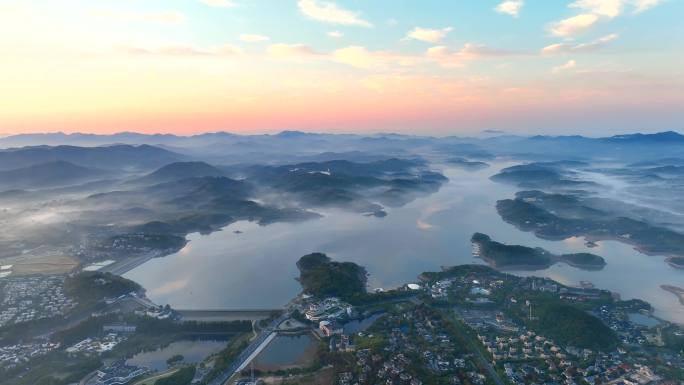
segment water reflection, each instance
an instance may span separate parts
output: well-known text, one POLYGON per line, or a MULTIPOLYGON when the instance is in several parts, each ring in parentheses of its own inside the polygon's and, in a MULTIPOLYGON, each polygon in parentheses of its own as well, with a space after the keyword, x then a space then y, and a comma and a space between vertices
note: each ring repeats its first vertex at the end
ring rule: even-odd
POLYGON ((414 281, 420 272, 437 270, 442 266, 482 262, 472 257, 470 238, 474 232, 483 232, 500 242, 542 247, 556 254, 575 252, 593 252, 604 257, 608 265, 601 271, 584 271, 562 264, 531 273, 515 272, 519 275, 548 276, 565 284, 576 285, 582 280, 593 282, 597 287, 617 291, 624 298, 642 298, 654 304, 658 317, 684 322, 684 309, 674 296, 661 290, 658 285, 684 283, 684 270, 675 270, 663 262, 663 258, 642 255, 627 245, 612 241, 597 242, 597 247, 588 248, 582 240, 550 241, 538 239, 531 233, 522 232, 500 219, 495 208, 496 200, 513 197, 517 189, 490 181, 488 177, 511 164, 500 163, 474 173, 444 166, 443 171, 450 181, 439 192, 416 200, 400 208, 388 209, 389 216, 382 218, 371 217, 339 211, 323 212, 324 218, 295 224, 281 223, 265 226, 247 222, 237 222, 220 231, 207 236, 196 234, 189 235, 190 247, 174 255, 152 260, 129 272, 126 277, 141 283, 154 301, 163 304, 168 303, 177 308, 261 308, 282 306, 300 291, 295 263, 300 256, 315 251, 325 252, 333 258, 355 262, 365 266, 370 274, 369 286, 389 288, 414 281), (183 283, 174 286, 168 282, 183 283))
POLYGON ((312 363, 317 349, 317 340, 310 334, 304 334, 291 336, 283 335, 275 337, 263 351, 255 358, 254 365, 254 369, 267 370, 275 370, 284 369, 295 366, 306 367, 312 363))
POLYGON ((210 355, 218 352, 226 346, 228 340, 204 340, 197 339, 193 340, 184 340, 174 342, 165 347, 152 351, 139 353, 127 360, 128 364, 146 367, 158 371, 162 371, 168 368, 167 360, 178 355, 183 355, 183 363, 191 363, 195 364, 200 362, 210 355))

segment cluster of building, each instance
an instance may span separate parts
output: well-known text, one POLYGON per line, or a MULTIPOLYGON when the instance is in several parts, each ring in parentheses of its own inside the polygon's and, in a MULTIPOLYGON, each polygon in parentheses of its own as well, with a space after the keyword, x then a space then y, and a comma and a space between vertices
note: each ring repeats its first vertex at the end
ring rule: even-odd
POLYGON ((64 294, 64 276, 42 276, 40 277, 8 277, 0 280, 0 326, 46 318, 64 315, 78 304, 64 294))
POLYGON ((491 335, 478 334, 478 338, 486 350, 491 354, 494 361, 526 359, 539 359, 544 360, 555 359, 559 360, 559 365, 564 367, 573 365, 571 361, 567 360, 567 356, 561 348, 552 341, 543 336, 537 335, 532 331, 528 331, 520 335, 498 335, 492 338, 491 335))
POLYGON ((444 279, 438 281, 433 284, 428 286, 428 290, 430 295, 433 299, 443 299, 448 297, 448 291, 454 283, 455 279, 444 279))
POLYGON ((430 313, 419 309, 394 314, 388 314, 379 319, 380 328, 375 328, 378 335, 360 333, 356 338, 358 347, 368 345, 363 340, 370 341, 379 340, 384 342, 381 346, 359 349, 355 353, 355 365, 338 375, 338 384, 346 385, 363 384, 412 385, 420 385, 424 382, 417 373, 427 371, 444 378, 451 384, 460 384, 467 378, 472 384, 483 384, 487 378, 478 372, 468 356, 464 355, 461 346, 440 321, 435 320, 430 313))
POLYGON ((85 339, 66 349, 66 352, 72 354, 78 353, 93 354, 99 355, 112 350, 113 348, 126 339, 125 335, 117 333, 109 333, 102 337, 90 337, 85 339))
POLYGON ((149 369, 142 367, 127 364, 122 360, 115 362, 108 366, 97 371, 96 375, 92 380, 88 382, 88 385, 125 385, 135 378, 143 375, 149 372, 149 369))
POLYGON ((504 363, 503 368, 508 381, 515 384, 552 383, 569 385, 580 384, 594 384, 598 383, 620 385, 644 385, 660 382, 662 378, 654 373, 652 369, 645 365, 638 364, 616 363, 619 359, 609 355, 599 354, 588 364, 581 367, 572 367, 559 368, 551 362, 547 362, 547 366, 540 365, 534 361, 513 361, 504 363))
POLYGON ((521 329, 517 325, 500 311, 481 309, 457 308, 458 313, 464 322, 474 330, 478 330, 491 327, 492 328, 507 332, 517 332, 521 329))
POLYGON ((662 339, 656 329, 655 333, 651 328, 631 322, 626 313, 612 306, 606 305, 602 305, 593 313, 616 333, 623 343, 631 345, 642 345, 646 343, 659 346, 663 344, 662 339))
POLYGON ((139 310, 135 312, 136 315, 159 319, 174 319, 178 317, 178 315, 173 309, 169 307, 158 306, 156 307, 150 307, 139 310))
POLYGON ((60 343, 43 342, 45 343, 17 344, 6 346, 0 346, 0 368, 10 368, 23 363, 27 362, 31 359, 37 357, 42 356, 60 347, 60 343))
POLYGON ((488 298, 494 290, 500 288, 505 282, 498 278, 494 278, 485 276, 476 278, 473 274, 468 276, 460 277, 447 278, 437 281, 431 285, 427 285, 430 296, 434 299, 439 300, 443 300, 448 298, 450 292, 461 289, 466 290, 463 294, 466 295, 466 301, 477 304, 487 304, 493 302, 488 298))
POLYGON ((353 309, 352 305, 342 301, 338 298, 334 297, 330 297, 319 301, 314 301, 308 304, 308 308, 304 314, 309 321, 318 322, 325 320, 338 320, 350 317, 353 315, 353 309))

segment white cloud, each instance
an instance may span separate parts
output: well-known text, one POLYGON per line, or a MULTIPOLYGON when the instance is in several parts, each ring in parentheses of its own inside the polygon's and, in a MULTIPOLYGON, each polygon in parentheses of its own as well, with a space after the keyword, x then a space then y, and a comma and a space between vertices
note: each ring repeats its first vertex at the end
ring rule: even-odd
POLYGON ((544 54, 573 53, 582 52, 590 52, 604 47, 619 38, 619 34, 610 34, 588 43, 576 44, 576 45, 565 43, 559 43, 550 45, 543 48, 541 52, 544 54))
POLYGON ((341 63, 349 65, 354 67, 367 69, 379 67, 384 65, 384 59, 381 54, 372 52, 361 46, 351 46, 343 48, 334 51, 332 55, 335 61, 341 63))
POLYGON ((574 46, 572 50, 575 52, 586 52, 595 50, 601 48, 605 46, 611 42, 617 40, 620 36, 617 34, 610 34, 595 40, 589 43, 585 43, 574 46))
POLYGON ((342 38, 343 36, 343 34, 341 32, 337 31, 329 31, 331 32, 327 32, 327 36, 328 36, 332 38, 342 38))
POLYGON ((433 43, 437 43, 444 39, 445 36, 453 29, 450 27, 439 29, 434 29, 415 27, 413 30, 409 31, 405 39, 413 39, 421 41, 433 43))
POLYGON ((664 2, 664 0, 577 0, 572 3, 569 6, 573 8, 579 8, 586 12, 595 14, 602 17, 613 18, 618 16, 623 13, 626 7, 631 7, 634 13, 639 13, 654 7, 664 2))
POLYGON ((581 14, 562 20, 553 24, 550 28, 552 34, 566 38, 570 38, 585 31, 601 19, 613 19, 624 13, 626 9, 631 8, 634 14, 639 13, 654 7, 664 2, 666 0, 575 0, 567 6, 581 10, 581 14))
POLYGON ((626 0, 577 0, 569 5, 569 7, 582 9, 584 11, 598 16, 612 18, 618 16, 622 13, 626 0))
POLYGON ((645 11, 658 5, 662 3, 665 0, 633 0, 635 9, 634 11, 635 13, 639 13, 645 11))
POLYGON ((595 24, 599 18, 596 14, 580 14, 554 23, 550 28, 550 32, 554 35, 562 37, 571 37, 585 31, 595 24))
POLYGON ((514 17, 518 17, 521 10, 524 4, 524 0, 506 0, 497 5, 495 8, 496 12, 507 14, 514 17))
POLYGON ((235 6, 235 5, 232 1, 226 0, 198 0, 202 3, 206 5, 211 7, 228 8, 235 6))
POLYGON ((298 3, 299 10, 305 15, 311 19, 332 24, 347 25, 352 25, 366 27, 372 27, 372 24, 368 21, 360 17, 358 13, 344 9, 331 2, 319 2, 316 0, 299 0, 298 3))
POLYGON ((552 70, 553 73, 558 73, 566 71, 572 69, 576 67, 576 61, 574 60, 570 60, 564 64, 554 67, 552 70))
POLYGON ((241 34, 240 36, 240 40, 244 42, 254 43, 255 42, 262 42, 270 40, 271 39, 267 36, 255 34, 241 34))

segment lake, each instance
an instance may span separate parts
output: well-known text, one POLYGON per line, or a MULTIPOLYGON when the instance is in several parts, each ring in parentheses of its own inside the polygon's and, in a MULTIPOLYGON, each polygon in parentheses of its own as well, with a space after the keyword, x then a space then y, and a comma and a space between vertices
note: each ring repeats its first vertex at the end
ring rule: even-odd
POLYGON ((612 241, 598 242, 595 248, 587 248, 583 239, 575 238, 562 241, 545 241, 502 221, 495 209, 496 200, 513 197, 518 188, 492 182, 489 177, 503 168, 517 163, 498 162, 488 169, 471 172, 452 167, 434 165, 450 179, 437 193, 419 198, 401 208, 387 208, 388 215, 383 218, 370 217, 338 210, 320 211, 324 218, 298 223, 278 223, 264 226, 244 221, 234 223, 210 235, 190 234, 187 246, 176 254, 151 260, 124 275, 141 284, 152 301, 182 309, 251 309, 280 307, 300 292, 295 263, 304 254, 322 251, 338 261, 351 261, 365 266, 370 275, 369 288, 390 288, 414 281, 420 272, 439 270, 441 266, 483 262, 472 256, 471 237, 474 232, 483 232, 500 242, 542 247, 554 253, 591 252, 603 256, 608 265, 601 271, 583 271, 560 263, 541 271, 514 273, 520 275, 547 276, 567 285, 577 285, 581 281, 590 281, 597 287, 617 292, 625 299, 640 298, 650 302, 656 309, 655 316, 684 324, 684 309, 675 296, 658 288, 662 284, 680 285, 684 280, 684 270, 677 270, 664 263, 664 257, 646 256, 634 250, 631 246, 612 241))

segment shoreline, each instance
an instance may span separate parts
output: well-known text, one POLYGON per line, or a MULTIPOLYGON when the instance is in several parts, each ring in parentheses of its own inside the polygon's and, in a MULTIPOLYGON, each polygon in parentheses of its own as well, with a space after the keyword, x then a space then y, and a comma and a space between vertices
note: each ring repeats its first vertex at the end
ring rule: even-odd
POLYGON ((492 239, 487 234, 476 233, 471 240, 473 247, 473 256, 482 260, 488 265, 493 268, 501 270, 516 271, 534 271, 547 269, 557 264, 562 263, 574 268, 590 271, 595 271, 603 269, 607 264, 604 258, 595 254, 585 253, 576 253, 554 254, 540 247, 533 248, 519 245, 502 244, 492 239), (484 252, 486 248, 486 243, 493 244, 498 244, 509 249, 514 248, 523 248, 534 251, 535 256, 542 256, 549 259, 546 262, 537 264, 529 264, 525 263, 517 264, 508 264, 500 265, 496 259, 491 257, 484 252), (573 257, 581 254, 591 255, 601 263, 583 263, 573 261, 573 257), (487 238, 486 240, 474 239, 479 234, 487 238))
POLYGON ((674 261, 675 259, 679 259, 684 258, 684 257, 676 256, 668 256, 665 260, 665 262, 669 264, 672 267, 676 269, 680 269, 684 270, 684 265, 674 261))
POLYGON ((661 289, 673 294, 678 298, 681 305, 684 306, 684 288, 682 288, 672 285, 668 285, 664 284, 659 286, 661 289))
POLYGON ((640 254, 651 257, 664 257, 666 262, 672 267, 684 269, 684 265, 671 264, 666 260, 673 258, 684 258, 684 253, 682 255, 670 252, 658 252, 650 250, 645 246, 637 243, 631 239, 618 236, 610 235, 605 236, 601 235, 584 233, 567 235, 544 235, 539 233, 540 227, 528 227, 523 225, 518 222, 504 218, 497 207, 497 212, 501 220, 513 226, 520 231, 533 233, 536 237, 543 240, 559 242, 574 237, 585 239, 585 243, 594 243, 604 241, 613 241, 622 243, 631 247, 640 254))

